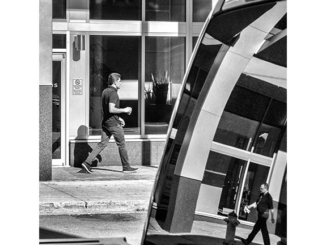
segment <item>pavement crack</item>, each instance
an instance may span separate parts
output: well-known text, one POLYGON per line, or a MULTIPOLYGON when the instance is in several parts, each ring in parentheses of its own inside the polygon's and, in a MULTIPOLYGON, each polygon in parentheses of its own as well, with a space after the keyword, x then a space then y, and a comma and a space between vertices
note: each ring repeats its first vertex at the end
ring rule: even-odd
POLYGON ((83 202, 85 207, 87 208, 87 202, 72 195, 64 191, 58 189, 50 185, 46 185, 49 187, 55 190, 65 194, 69 196, 82 202, 83 202))

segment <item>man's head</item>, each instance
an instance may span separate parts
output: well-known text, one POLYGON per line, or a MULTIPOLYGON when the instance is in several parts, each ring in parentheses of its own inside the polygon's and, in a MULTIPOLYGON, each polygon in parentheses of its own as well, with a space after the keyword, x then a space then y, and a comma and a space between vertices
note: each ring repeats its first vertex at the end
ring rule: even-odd
POLYGON ((108 85, 110 85, 118 89, 120 89, 121 83, 121 75, 117 73, 111 73, 108 78, 108 85))
POLYGON ((260 190, 261 193, 266 193, 268 191, 269 185, 267 183, 263 183, 262 185, 261 183, 260 190))

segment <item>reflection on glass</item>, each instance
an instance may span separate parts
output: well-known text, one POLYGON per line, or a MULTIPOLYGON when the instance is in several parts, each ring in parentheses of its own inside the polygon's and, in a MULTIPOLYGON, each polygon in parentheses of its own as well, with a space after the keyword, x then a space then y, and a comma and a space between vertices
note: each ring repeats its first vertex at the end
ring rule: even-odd
POLYGON ((60 159, 61 157, 61 61, 53 61, 52 63, 53 70, 53 74, 52 101, 52 159, 60 159))
POLYGON ((53 34, 52 37, 52 43, 53 49, 65 49, 66 47, 66 35, 64 34, 53 34))
POLYGON ((53 19, 66 19, 66 0, 53 0, 52 3, 52 15, 53 19))
POLYGON ((209 14, 212 9, 213 1, 211 0, 193 0, 193 22, 205 22, 209 14))
POLYGON ((237 194, 240 190, 239 189, 241 178, 244 172, 244 168, 246 161, 225 155, 213 152, 210 152, 200 190, 196 210, 199 211, 212 214, 217 214, 226 215, 236 209, 237 194))
POLYGON ((163 0, 146 0, 146 21, 170 21, 185 22, 186 0, 163 1, 161 1, 163 0))
POLYGON ((254 147, 254 151, 252 152, 267 156, 272 157, 276 146, 280 138, 281 129, 276 127, 271 126, 264 124, 262 124, 260 129, 257 135, 257 138, 253 145, 254 147))
MULTIPOLYGON (((225 12, 216 11, 216 15, 210 20, 204 35, 200 37, 200 44, 194 52, 194 58, 187 72, 175 112, 175 116, 171 119, 172 132, 169 136, 159 169, 148 217, 148 223, 144 240, 144 244, 223 244, 223 239, 216 237, 216 232, 220 227, 223 218, 233 210, 238 214, 240 219, 252 222, 257 220, 253 218, 254 212, 248 215, 243 212, 243 206, 256 200, 259 193, 260 184, 266 182, 272 160, 269 154, 274 154, 286 141, 285 131, 286 117, 286 90, 283 91, 263 76, 250 75, 236 66, 238 57, 233 59, 234 53, 232 48, 241 50, 242 46, 236 42, 244 36, 242 31, 274 7, 276 3, 266 3, 239 8, 225 12), (217 128, 209 129, 215 131, 214 139, 199 138, 200 130, 206 131, 204 118, 209 120, 214 111, 209 109, 214 106, 214 95, 217 97, 216 102, 224 102, 224 98, 228 98, 225 108, 216 115, 219 121, 217 128), (226 88, 233 89, 230 95, 223 90, 224 83, 226 88), (209 103, 205 104, 207 94, 211 95, 209 103), (234 69, 236 76, 227 77, 234 69), (210 90, 212 84, 219 85, 210 90), (216 87, 222 88, 219 92, 216 87), (196 153, 196 147, 200 148, 196 153)), ((248 44, 249 48, 251 40, 248 36, 248 44)), ((284 55, 282 49, 279 55, 284 55)), ((280 21, 274 18, 275 23, 280 21)), ((213 124, 207 123, 208 127, 213 124)), ((200 3, 205 1, 194 1, 200 3)))
MULTIPOLYGON (((247 168, 248 161, 243 160, 215 152, 210 152, 201 186, 197 202, 196 211, 198 211, 213 215, 218 214, 224 216, 233 211, 238 212, 239 210, 239 217, 242 219, 248 220, 247 214, 243 212, 243 207, 247 204, 254 202, 257 198, 259 194, 259 187, 261 183, 265 183, 269 172, 269 167, 268 167, 253 163, 249 163, 248 171, 247 168), (241 187, 245 177, 242 195, 241 195, 241 187), (239 208, 236 203, 240 202, 239 208)), ((254 215, 250 215, 249 221, 253 221, 254 215)))
POLYGON ((203 39, 199 47, 196 55, 194 59, 193 64, 189 73, 177 112, 175 119, 173 123, 173 128, 178 129, 178 133, 177 138, 184 132, 188 125, 189 119, 196 104, 198 97, 203 86, 209 71, 215 59, 217 54, 221 47, 221 44, 217 42, 206 42, 208 38, 207 34, 203 39))
POLYGON ((256 213, 253 209, 249 214, 245 212, 244 211, 245 204, 246 205, 247 205, 251 204, 257 200, 259 196, 260 192, 259 188, 262 183, 266 183, 267 178, 269 171, 269 167, 264 166, 253 163, 250 163, 244 184, 242 198, 241 196, 240 204, 239 219, 248 221, 253 222, 255 222, 257 218, 256 213))
POLYGON ((275 234, 278 236, 283 237, 287 237, 287 171, 286 169, 283 177, 282 180, 282 185, 281 189, 279 202, 278 207, 279 212, 278 210, 279 215, 277 217, 278 221, 279 221, 276 226, 275 234))
POLYGON ((90 135, 101 135, 101 96, 102 92, 108 85, 108 76, 113 72, 121 73, 122 81, 121 88, 117 91, 120 98, 120 107, 123 108, 128 106, 132 108, 132 115, 121 114, 121 118, 125 120, 126 125, 124 129, 126 134, 139 134, 138 116, 138 104, 139 68, 140 46, 140 37, 122 36, 90 36, 90 103, 89 132, 90 135))
POLYGON ((90 19, 99 20, 141 20, 141 0, 98 0, 94 1, 90 1, 90 19))
MULTIPOLYGON (((204 42, 200 45, 199 50, 193 61, 193 65, 188 76, 182 96, 173 125, 173 127, 178 130, 175 139, 169 139, 165 153, 163 158, 161 171, 154 196, 153 208, 151 212, 150 224, 148 234, 155 234, 158 232, 169 230, 170 221, 166 221, 170 218, 167 211, 173 204, 174 197, 172 197, 172 204, 171 201, 171 195, 174 196, 173 186, 174 187, 178 181, 178 177, 174 175, 174 171, 181 148, 181 144, 185 135, 186 130, 188 126, 190 118, 193 112, 209 71, 222 44, 213 42, 213 43, 206 44, 207 39, 204 37, 204 42)), ((155 237, 151 236, 147 241, 155 237)))
POLYGON ((185 68, 185 37, 146 37, 145 42, 146 42, 145 63, 146 63, 145 74, 145 134, 166 134, 173 107, 180 88, 181 83, 185 68))
POLYGON ((214 141, 245 150, 252 150, 253 146, 253 152, 263 155, 271 157, 275 151, 276 147, 280 140, 282 130, 286 123, 286 90, 260 80, 253 78, 249 76, 241 75, 237 83, 232 92, 226 105, 214 137, 214 141), (276 98, 284 102, 274 99, 276 98))
POLYGON ((218 127, 214 136, 214 141, 217 142, 235 147, 240 149, 249 150, 250 146, 258 128, 259 124, 258 122, 224 111, 220 120, 218 127))
POLYGON ((198 39, 198 37, 193 37, 192 40, 192 50, 194 50, 196 43, 198 39))
POLYGON ((231 0, 226 0, 224 6, 223 5, 223 10, 227 10, 227 9, 236 7, 241 6, 248 4, 252 4, 254 2, 258 2, 267 1, 265 0, 235 0, 237 1, 231 0))

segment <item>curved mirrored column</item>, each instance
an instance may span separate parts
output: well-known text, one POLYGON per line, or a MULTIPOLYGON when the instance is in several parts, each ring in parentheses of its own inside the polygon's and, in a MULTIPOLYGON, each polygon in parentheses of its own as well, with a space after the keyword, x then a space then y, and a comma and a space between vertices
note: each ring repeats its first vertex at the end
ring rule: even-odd
POLYGON ((243 205, 255 199, 257 188, 261 182, 269 182, 277 155, 286 130, 286 64, 283 59, 286 54, 286 32, 280 28, 286 21, 286 1, 258 1, 222 11, 224 6, 228 1, 220 1, 210 16, 198 41, 181 87, 170 123, 167 142, 153 190, 143 244, 200 244, 211 244, 220 239, 218 231, 224 223, 223 218, 234 210, 241 219, 249 224, 254 218, 243 213, 243 205))

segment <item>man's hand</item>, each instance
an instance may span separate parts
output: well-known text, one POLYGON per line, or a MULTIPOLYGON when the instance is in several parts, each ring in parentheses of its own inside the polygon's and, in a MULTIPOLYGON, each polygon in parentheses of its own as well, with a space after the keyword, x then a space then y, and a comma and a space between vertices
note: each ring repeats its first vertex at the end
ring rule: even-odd
POLYGON ((125 114, 126 112, 129 116, 131 114, 132 110, 132 108, 131 107, 127 107, 123 110, 125 110, 125 114))
POLYGON ((125 121, 121 118, 119 118, 120 122, 121 122, 121 126, 124 127, 125 125, 125 121))
POLYGON ((246 213, 250 213, 250 210, 247 205, 244 207, 244 212, 246 213))
POLYGON ((272 216, 271 221, 273 223, 275 223, 275 220, 272 216))

